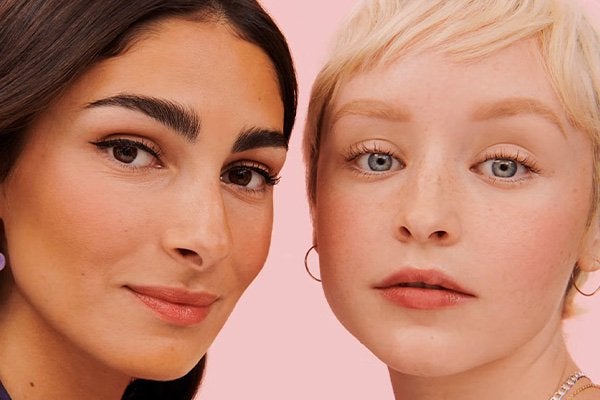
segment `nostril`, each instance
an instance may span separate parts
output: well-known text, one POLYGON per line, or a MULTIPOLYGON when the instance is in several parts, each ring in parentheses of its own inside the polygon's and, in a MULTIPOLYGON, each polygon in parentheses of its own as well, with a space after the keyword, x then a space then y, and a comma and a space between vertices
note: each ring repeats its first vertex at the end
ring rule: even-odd
POLYGON ((203 264, 202 263, 202 259, 200 255, 196 252, 195 251, 183 248, 178 248, 177 251, 182 257, 192 261, 199 265, 203 264))
POLYGON ((447 232, 443 231, 437 231, 433 234, 436 238, 441 239, 442 239, 446 237, 447 236, 447 232))
POLYGON ((405 237, 409 237, 411 236, 411 232, 404 226, 403 225, 400 229, 400 232, 401 236, 405 237))

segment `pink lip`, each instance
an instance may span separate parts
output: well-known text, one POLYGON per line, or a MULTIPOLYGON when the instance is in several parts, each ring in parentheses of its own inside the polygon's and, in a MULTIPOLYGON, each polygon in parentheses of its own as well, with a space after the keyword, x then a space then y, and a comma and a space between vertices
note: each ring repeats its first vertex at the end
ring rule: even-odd
POLYGON ((430 269, 425 270, 412 268, 405 268, 385 279, 374 287, 388 300, 403 307, 422 310, 443 308, 460 305, 476 297, 475 295, 469 292, 442 272, 430 269), (436 286, 436 288, 428 288, 405 286, 408 284, 414 284, 421 283, 428 286, 436 286))
POLYGON ((129 285, 125 287, 130 290, 141 302, 157 314, 161 319, 173 324, 183 326, 188 326, 197 324, 203 321, 209 313, 211 305, 218 300, 218 296, 205 292, 194 292, 183 289, 168 287, 155 287, 133 286, 129 285))

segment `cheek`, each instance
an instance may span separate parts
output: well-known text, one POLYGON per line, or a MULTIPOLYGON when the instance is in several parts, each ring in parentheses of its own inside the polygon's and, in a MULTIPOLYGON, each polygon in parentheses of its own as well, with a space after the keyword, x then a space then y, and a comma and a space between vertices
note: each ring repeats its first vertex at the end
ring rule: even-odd
POLYGON ((238 200, 228 200, 232 202, 225 205, 228 210, 228 221, 232 236, 233 268, 237 285, 240 293, 248 286, 261 270, 265 262, 268 252, 270 243, 273 217, 272 201, 266 201, 259 204, 240 204, 238 200))
POLYGON ((5 220, 12 267, 16 282, 29 297, 37 297, 43 304, 63 299, 68 303, 76 296, 83 302, 84 291, 94 297, 94 293, 99 294, 111 273, 110 266, 134 252, 145 239, 141 234, 147 231, 147 219, 139 214, 149 206, 123 207, 123 197, 110 190, 110 186, 103 186, 96 180, 82 178, 89 176, 83 170, 74 171, 68 168, 68 163, 52 163, 48 161, 34 171, 23 170, 11 180, 10 194, 8 198, 9 210, 5 220))
POLYGON ((351 313, 356 307, 361 308, 361 304, 356 304, 357 293, 368 285, 373 271, 370 267, 377 262, 378 256, 386 251, 380 243, 389 241, 389 215, 392 210, 390 205, 377 204, 378 195, 358 190, 356 186, 332 184, 319 186, 315 208, 316 237, 318 248, 320 272, 324 291, 331 306, 343 320, 344 309, 351 313))
MULTIPOLYGON (((499 213, 485 212, 485 215, 471 214, 475 221, 471 226, 472 232, 469 236, 473 246, 468 249, 468 254, 479 255, 479 262, 472 268, 479 280, 484 293, 495 293, 506 298, 507 302, 515 304, 525 310, 527 305, 538 307, 542 304, 557 310, 559 310, 571 271, 576 262, 585 230, 585 223, 588 210, 567 198, 559 201, 534 201, 522 202, 520 207, 513 207, 513 212, 499 213), (532 204, 528 208, 524 204, 532 204)), ((548 199, 557 199, 555 195, 548 199)))
POLYGON ((100 256, 108 261, 119 258, 137 241, 141 240, 148 221, 151 206, 146 203, 136 204, 134 193, 124 194, 111 190, 111 185, 102 185, 98 180, 84 179, 87 175, 62 171, 58 165, 48 177, 38 173, 34 182, 23 182, 18 190, 18 194, 12 201, 11 214, 15 219, 15 227, 21 231, 28 240, 30 247, 46 249, 50 252, 52 248, 63 256, 93 260, 100 256), (53 182, 49 186, 44 182, 53 182))

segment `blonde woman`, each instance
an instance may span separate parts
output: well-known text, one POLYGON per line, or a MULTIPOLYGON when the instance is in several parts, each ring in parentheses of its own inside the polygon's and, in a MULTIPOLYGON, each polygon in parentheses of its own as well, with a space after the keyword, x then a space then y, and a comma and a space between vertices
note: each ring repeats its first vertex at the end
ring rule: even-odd
POLYGON ((561 330, 561 321, 569 314, 571 300, 589 273, 599 269, 600 249, 598 195, 600 120, 600 48, 598 33, 573 1, 561 0, 374 0, 365 2, 341 29, 331 57, 314 83, 305 137, 309 192, 323 287, 329 304, 342 324, 388 366, 396 399, 522 399, 600 399, 600 391, 570 357, 561 330))

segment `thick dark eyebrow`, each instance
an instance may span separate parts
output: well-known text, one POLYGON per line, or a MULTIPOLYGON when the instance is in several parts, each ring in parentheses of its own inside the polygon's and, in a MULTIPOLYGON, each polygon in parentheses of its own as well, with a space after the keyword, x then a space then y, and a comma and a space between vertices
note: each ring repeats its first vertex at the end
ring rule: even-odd
POLYGON ((286 150, 288 149, 288 140, 281 131, 258 128, 255 127, 244 130, 238 137, 232 147, 232 152, 237 153, 257 148, 272 147, 280 147, 286 150))
POLYGON ((162 99, 144 96, 127 94, 121 94, 94 101, 88 104, 86 108, 113 106, 121 107, 141 112, 182 135, 189 141, 194 141, 198 136, 200 128, 200 119, 196 113, 177 103, 162 99))

